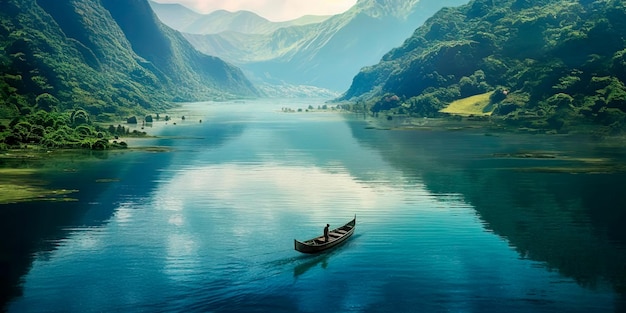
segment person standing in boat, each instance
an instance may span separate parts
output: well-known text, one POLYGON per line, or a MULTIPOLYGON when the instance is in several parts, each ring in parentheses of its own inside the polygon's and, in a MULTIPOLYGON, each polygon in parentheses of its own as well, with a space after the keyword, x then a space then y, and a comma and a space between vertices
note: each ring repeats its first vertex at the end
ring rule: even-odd
POLYGON ((326 242, 330 241, 329 240, 329 224, 327 224, 324 229, 324 237, 326 242))

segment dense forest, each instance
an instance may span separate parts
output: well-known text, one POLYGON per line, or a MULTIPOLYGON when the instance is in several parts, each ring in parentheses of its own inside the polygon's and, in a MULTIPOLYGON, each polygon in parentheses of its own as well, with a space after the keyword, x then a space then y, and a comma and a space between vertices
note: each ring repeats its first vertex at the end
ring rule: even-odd
POLYGON ((475 0, 461 7, 443 9, 430 19, 399 47, 386 54, 379 64, 364 68, 353 80, 351 87, 339 100, 351 100, 373 113, 406 114, 413 116, 441 116, 439 111, 455 100, 488 93, 492 116, 517 127, 539 130, 565 132, 582 127, 603 133, 622 133, 626 122, 626 42, 626 7, 622 0, 508 0, 504 1, 475 0))
POLYGON ((130 115, 162 111, 172 102, 247 97, 254 97, 259 94, 239 69, 219 59, 199 53, 178 33, 161 24, 153 13, 146 0, 115 1, 111 0, 2 0, 0 7, 0 148, 14 147, 30 143, 40 143, 40 136, 51 146, 74 146, 79 138, 91 138, 79 145, 94 147, 93 142, 106 142, 101 139, 113 135, 106 129, 100 130, 93 122, 114 121, 130 115), (77 119, 76 112, 85 118, 77 119))

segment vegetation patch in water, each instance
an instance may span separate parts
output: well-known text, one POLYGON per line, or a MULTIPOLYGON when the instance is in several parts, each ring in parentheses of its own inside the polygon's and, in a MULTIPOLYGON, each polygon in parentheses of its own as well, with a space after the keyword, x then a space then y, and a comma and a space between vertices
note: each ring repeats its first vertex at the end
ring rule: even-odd
POLYGON ((584 174, 605 173, 611 173, 626 172, 626 166, 618 161, 613 160, 609 158, 587 157, 578 157, 570 156, 557 152, 520 152, 516 153, 504 153, 494 154, 494 158, 529 159, 542 160, 550 161, 544 166, 534 166, 530 167, 524 166, 519 168, 515 168, 516 171, 523 172, 558 173, 584 174))
POLYGON ((517 171, 524 172, 553 173, 558 173, 581 174, 610 174, 622 172, 626 172, 626 166, 614 164, 609 164, 602 166, 572 166, 550 167, 533 167, 523 168, 517 169, 517 171))
POLYGON ((547 159, 554 159, 558 157, 559 156, 555 153, 549 152, 518 152, 514 153, 497 153, 493 155, 494 157, 501 158, 526 158, 547 159))
POLYGON ((118 182, 121 180, 117 178, 104 178, 102 179, 98 179, 97 178, 96 183, 107 183, 118 182))
POLYGON ((0 169, 0 174, 4 179, 0 184, 0 204, 18 203, 34 201, 73 201, 77 200, 68 196, 74 193, 78 190, 54 189, 48 189, 44 187, 45 182, 32 179, 31 175, 37 171, 33 169, 12 169, 0 169))

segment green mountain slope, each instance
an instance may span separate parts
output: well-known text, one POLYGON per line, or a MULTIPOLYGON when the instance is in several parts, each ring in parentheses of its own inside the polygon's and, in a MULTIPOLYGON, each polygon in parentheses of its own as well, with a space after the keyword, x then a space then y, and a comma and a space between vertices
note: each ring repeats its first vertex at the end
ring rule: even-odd
POLYGON ((357 100, 368 104, 372 112, 385 111, 407 113, 422 116, 432 116, 452 101, 495 90, 490 100, 495 109, 493 114, 519 126, 566 131, 570 127, 588 124, 609 126, 609 131, 621 131, 626 120, 626 41, 626 9, 623 1, 551 0, 509 0, 503 1, 475 0, 462 7, 441 10, 414 33, 402 46, 387 53, 379 64, 365 68, 354 78, 351 86, 340 100, 357 100))
POLYGON ((429 17, 442 7, 464 4, 468 0, 359 0, 352 8, 341 14, 333 16, 319 23, 298 26, 282 27, 270 33, 256 34, 228 31, 215 34, 185 34, 186 38, 197 48, 205 53, 218 56, 241 67, 252 79, 277 84, 287 83, 297 85, 310 85, 335 90, 347 90, 354 73, 364 66, 377 63, 386 52, 399 45, 420 25, 429 17))
POLYGON ((93 116, 104 113, 113 114, 157 109, 164 106, 167 101, 210 99, 230 97, 254 96, 257 92, 241 71, 217 58, 204 55, 195 50, 180 34, 162 25, 152 12, 146 0, 65 0, 59 1, 37 0, 2 0, 0 6, 0 117, 13 117, 42 109, 48 111, 55 110, 60 111, 81 107, 93 116))

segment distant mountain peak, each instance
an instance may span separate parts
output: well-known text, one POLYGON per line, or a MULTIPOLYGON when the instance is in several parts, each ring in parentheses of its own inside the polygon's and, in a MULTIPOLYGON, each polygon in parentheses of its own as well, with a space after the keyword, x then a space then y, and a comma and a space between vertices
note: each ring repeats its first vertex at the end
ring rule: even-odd
POLYGON ((251 11, 243 10, 234 11, 230 11, 222 9, 218 10, 216 10, 207 14, 203 14, 205 15, 214 16, 214 17, 233 16, 254 18, 266 21, 268 21, 267 19, 251 11))
POLYGON ((201 14, 190 10, 181 5, 177 5, 175 10, 162 4, 150 1, 151 7, 163 23, 183 33, 204 35, 209 34, 217 34, 227 32, 233 32, 245 34, 266 34, 271 33, 283 27, 307 25, 321 22, 329 18, 329 16, 319 16, 307 15, 293 20, 282 22, 272 22, 254 12, 245 10, 234 11, 230 11, 222 9, 211 12, 207 14, 201 14))
POLYGON ((417 4, 421 0, 359 0, 354 8, 358 11, 365 13, 373 17, 390 16, 405 18, 412 14, 417 4))

